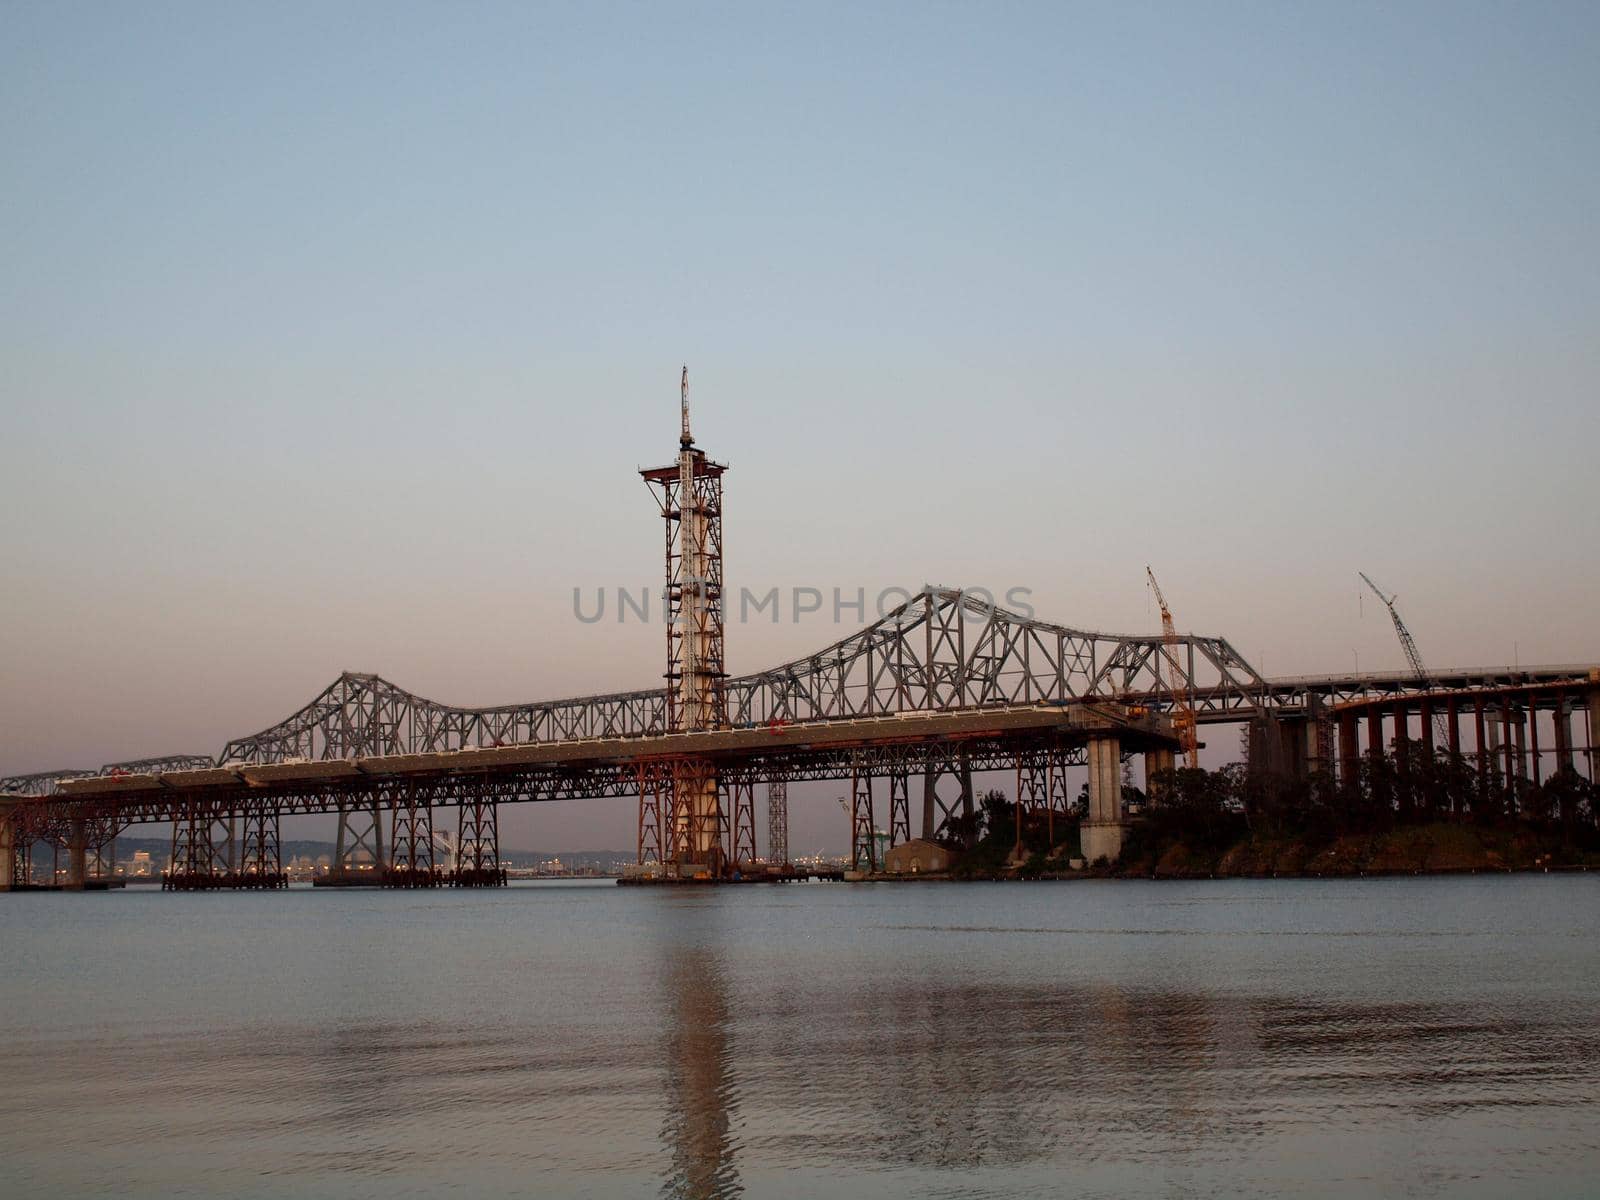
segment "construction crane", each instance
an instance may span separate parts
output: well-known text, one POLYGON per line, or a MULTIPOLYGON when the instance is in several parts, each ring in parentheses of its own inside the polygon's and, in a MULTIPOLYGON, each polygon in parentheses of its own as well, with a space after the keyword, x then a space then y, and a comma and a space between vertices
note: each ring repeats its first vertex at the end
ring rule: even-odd
MULTIPOLYGON (((1415 640, 1395 607, 1396 594, 1386 595, 1365 572, 1357 572, 1363 580, 1386 606, 1404 653, 1417 680, 1425 684, 1430 681, 1415 640)), ((1448 728, 1444 714, 1435 712, 1433 718, 1437 745, 1447 744, 1448 728)))
MULTIPOLYGON (((1188 767, 1192 769, 1199 767, 1196 713, 1186 685, 1186 674, 1178 660, 1179 639, 1170 610, 1151 568, 1147 564, 1147 575, 1159 607, 1163 629, 1164 657, 1168 674, 1167 685, 1172 697, 1173 724, 1188 767)), ((1162 673, 1158 670, 1158 680, 1162 673)))

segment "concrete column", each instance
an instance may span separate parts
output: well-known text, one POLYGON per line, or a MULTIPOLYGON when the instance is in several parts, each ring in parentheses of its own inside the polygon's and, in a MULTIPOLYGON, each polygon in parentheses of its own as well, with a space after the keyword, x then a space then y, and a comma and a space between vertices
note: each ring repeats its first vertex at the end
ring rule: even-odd
POLYGON ((1118 737, 1114 735, 1091 735, 1087 745, 1088 760, 1089 812, 1081 827, 1081 839, 1084 856, 1090 863, 1102 858, 1114 861, 1120 856, 1125 830, 1122 814, 1120 744, 1118 737))
POLYGON ((1394 704, 1392 715, 1394 726, 1394 760, 1398 791, 1397 804, 1400 812, 1410 812, 1414 807, 1414 785, 1411 776, 1409 718, 1404 700, 1394 704))
POLYGON ((1518 779, 1529 779, 1527 760, 1526 714, 1514 714, 1508 705, 1507 710, 1507 719, 1512 728, 1508 730, 1508 748, 1511 744, 1514 736, 1515 752, 1515 774, 1518 779))
POLYGON ((16 826, 11 814, 13 805, 0 803, 0 891, 11 891, 16 871, 16 826))
POLYGON ((1569 702, 1565 693, 1559 693, 1556 698, 1554 717, 1554 741, 1556 768, 1558 772, 1573 770, 1573 759, 1569 702))
POLYGON ((1347 785, 1354 784, 1359 772, 1359 731, 1357 715, 1352 709, 1340 712, 1338 719, 1338 741, 1339 775, 1340 782, 1347 785))
POLYGON ((1539 786, 1542 778, 1537 721, 1537 706, 1531 694, 1526 710, 1527 733, 1531 760, 1531 778, 1535 787, 1539 786))
POLYGON ((1475 756, 1480 790, 1480 794, 1486 790, 1492 752, 1487 740, 1487 727, 1484 701, 1481 695, 1474 699, 1475 737, 1475 756))
POLYGON ((1588 753, 1591 782, 1600 781, 1597 769, 1600 765, 1600 689, 1590 690, 1587 696, 1588 736, 1588 753))
POLYGON ((1321 771, 1331 771, 1333 765, 1325 760, 1325 749, 1332 749, 1328 744, 1332 740, 1329 725, 1330 718, 1322 697, 1311 693, 1307 698, 1306 740, 1304 766, 1304 774, 1313 775, 1321 771))
POLYGON ((1282 757, 1285 773, 1299 777, 1304 775, 1308 759, 1308 736, 1314 742, 1314 735, 1309 722, 1303 717, 1286 717, 1280 723, 1279 728, 1282 757))
POLYGON ((83 890, 87 876, 86 861, 86 831, 84 823, 81 819, 75 819, 70 823, 68 844, 69 858, 69 867, 67 888, 71 890, 83 890))
POLYGON ((1152 803, 1158 800, 1158 786, 1152 781, 1164 772, 1171 772, 1175 766, 1175 754, 1172 749, 1162 747, 1147 751, 1144 755, 1144 768, 1147 795, 1152 803))

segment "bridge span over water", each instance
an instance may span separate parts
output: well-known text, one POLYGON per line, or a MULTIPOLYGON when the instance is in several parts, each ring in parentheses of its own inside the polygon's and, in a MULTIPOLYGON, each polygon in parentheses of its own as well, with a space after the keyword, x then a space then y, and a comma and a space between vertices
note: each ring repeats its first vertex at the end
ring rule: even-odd
POLYGON ((65 849, 72 879, 90 881, 116 836, 134 823, 172 823, 176 873, 194 886, 278 878, 276 823, 285 814, 338 813, 344 866, 365 855, 396 883, 439 881, 432 857, 433 809, 457 807, 463 858, 455 882, 489 881, 495 874, 499 804, 633 795, 640 799, 640 862, 662 860, 674 839, 673 780, 684 762, 713 763, 726 828, 714 832, 731 865, 755 860, 755 789, 806 780, 850 781, 856 865, 875 867, 873 829, 887 799, 890 842, 934 834, 945 821, 972 808, 974 773, 1009 772, 1024 803, 1064 815, 1080 779, 1090 791, 1086 844, 1103 828, 1108 853, 1122 826, 1121 762, 1142 753, 1147 776, 1174 763, 1173 697, 1184 693, 1200 726, 1252 722, 1254 751, 1291 770, 1350 769, 1361 752, 1408 739, 1431 742, 1438 714, 1447 717, 1452 749, 1514 775, 1537 778, 1542 764, 1595 763, 1600 665, 1452 669, 1430 672, 1262 678, 1223 638, 1108 635, 1023 618, 955 589, 927 588, 886 617, 814 654, 726 682, 728 721, 720 729, 669 729, 665 688, 478 709, 448 706, 413 695, 376 675, 345 673, 304 707, 269 728, 228 742, 218 755, 179 755, 0 779, 7 815, 0 838, 0 885, 20 880, 29 842, 65 849), (1572 714, 1589 717, 1574 736, 1572 714))
POLYGON ((767 788, 770 858, 786 861, 786 786, 792 780, 848 780, 853 866, 867 872, 877 868, 876 819, 886 799, 890 843, 932 836, 974 811, 974 773, 1011 772, 1019 806, 1043 814, 1051 831, 1080 778, 1088 798, 1080 845, 1089 859, 1119 855, 1125 823, 1122 776, 1125 760, 1143 754, 1146 780, 1162 777, 1180 747, 1192 753, 1203 725, 1250 722, 1252 758, 1290 771, 1353 770, 1360 752, 1409 741, 1445 729, 1449 747, 1513 778, 1538 777, 1545 752, 1562 768, 1576 761, 1571 714, 1589 713, 1581 751, 1592 774, 1600 727, 1600 668, 1579 666, 1265 679, 1221 636, 1104 634, 1051 624, 1001 609, 981 594, 928 586, 879 620, 815 653, 754 674, 730 678, 724 668, 722 516, 724 467, 693 443, 684 368, 679 449, 674 463, 640 471, 664 522, 666 681, 661 688, 488 708, 460 708, 422 699, 375 675, 346 673, 289 718, 209 754, 178 755, 0 779, 0 889, 30 880, 34 845, 66 850, 73 887, 107 870, 116 836, 134 822, 172 823, 171 886, 282 886, 279 825, 284 814, 337 813, 336 878, 352 878, 355 865, 396 886, 503 883, 498 854, 499 804, 630 795, 638 797, 638 864, 660 879, 729 878, 757 864, 754 789, 767 788), (434 810, 456 808, 458 859, 446 873, 434 862, 434 810))

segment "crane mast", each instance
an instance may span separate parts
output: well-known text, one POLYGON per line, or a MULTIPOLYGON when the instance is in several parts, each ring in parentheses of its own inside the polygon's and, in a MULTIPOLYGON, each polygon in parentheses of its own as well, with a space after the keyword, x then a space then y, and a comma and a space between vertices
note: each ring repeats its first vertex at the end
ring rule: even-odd
POLYGON ((1147 575, 1159 607, 1163 629, 1163 647, 1168 689, 1172 697, 1174 730, 1177 735, 1188 767, 1192 769, 1199 767, 1196 714, 1186 684, 1186 674, 1178 660, 1179 639, 1170 610, 1151 568, 1147 564, 1147 575))
MULTIPOLYGON (((1398 612, 1394 602, 1398 593, 1386 595, 1363 570, 1358 573, 1387 609, 1408 663, 1418 681, 1425 684, 1429 682, 1429 677, 1414 638, 1398 612)), ((1448 728, 1443 714, 1435 713, 1433 719, 1437 739, 1436 744, 1445 744, 1448 736, 1448 728)))

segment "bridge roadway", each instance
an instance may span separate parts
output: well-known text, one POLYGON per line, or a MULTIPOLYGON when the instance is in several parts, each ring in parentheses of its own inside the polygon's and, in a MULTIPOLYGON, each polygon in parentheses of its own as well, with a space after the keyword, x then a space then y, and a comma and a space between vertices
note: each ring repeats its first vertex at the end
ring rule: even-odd
POLYGON ((487 793, 500 801, 542 801, 637 794, 640 766, 688 757, 715 761, 720 778, 731 781, 848 779, 856 772, 882 775, 897 770, 921 770, 928 752, 956 753, 975 771, 1012 768, 1019 758, 1052 754, 1068 765, 1083 765, 1091 737, 1115 738, 1123 751, 1170 750, 1175 744, 1168 721, 1156 713, 1110 704, 1008 706, 976 711, 902 714, 898 716, 625 738, 591 739, 431 753, 227 766, 146 774, 131 773, 62 780, 52 798, 61 817, 114 817, 127 823, 184 820, 197 802, 219 817, 248 815, 267 805, 280 814, 332 812, 371 799, 384 808, 400 802, 407 790, 425 792, 429 803, 449 806, 487 793))
MULTIPOLYGON (((1442 669, 1423 680, 1404 672, 1262 678, 1223 638, 1110 635, 1053 625, 995 607, 959 590, 927 587, 882 619, 812 655, 725 682, 728 729, 668 734, 666 694, 660 689, 491 708, 457 708, 420 698, 375 675, 346 673, 300 710, 257 734, 230 741, 219 756, 185 755, 0 779, 0 857, 35 837, 60 845, 104 845, 131 821, 185 822, 192 837, 202 821, 336 811, 371 810, 457 805, 465 812, 502 802, 630 795, 645 796, 649 763, 699 761, 713 764, 722 783, 745 788, 758 781, 890 777, 904 806, 904 776, 924 773, 932 797, 935 777, 959 776, 963 805, 971 802, 971 772, 1016 768, 1019 795, 1040 783, 1023 775, 1045 761, 1052 805, 1063 766, 1089 766, 1092 826, 1117 824, 1116 759, 1143 748, 1157 767, 1171 761, 1166 717, 1183 694, 1201 725, 1251 722, 1252 743, 1294 770, 1350 767, 1365 731, 1368 750, 1395 742, 1430 738, 1429 715, 1448 714, 1450 748, 1471 749, 1479 765, 1504 750, 1507 777, 1527 778, 1524 742, 1530 741, 1535 781, 1542 752, 1567 766, 1578 747, 1568 727, 1571 714, 1587 708, 1590 771, 1600 737, 1600 665, 1442 669), (1556 726, 1541 751, 1539 725, 1556 726), (1474 736, 1459 738, 1463 717, 1474 736)), ((934 805, 924 804, 923 834, 931 835, 934 805)))
MULTIPOLYGON (((68 848, 70 883, 81 888, 89 877, 88 850, 110 843, 129 824, 165 821, 208 841, 217 822, 272 820, 291 814, 393 811, 397 814, 440 806, 491 807, 499 803, 647 794, 646 771, 686 760, 713 764, 721 787, 748 789, 758 781, 849 778, 899 777, 902 825, 910 825, 905 781, 914 773, 954 770, 964 779, 962 802, 971 806, 970 772, 1027 768, 1035 779, 1059 778, 1061 768, 1099 758, 1116 764, 1124 751, 1171 756, 1176 743, 1169 719, 1143 708, 1081 703, 1021 706, 657 735, 643 737, 591 739, 439 752, 117 773, 63 780, 44 798, 0 796, 0 887, 15 881, 18 853, 38 838, 68 848)), ((1120 780, 1113 768, 1095 789, 1093 798, 1109 811, 1120 780)), ((936 796, 929 785, 922 832, 931 835, 936 796)), ((872 830, 869 798, 866 829, 872 830)))

